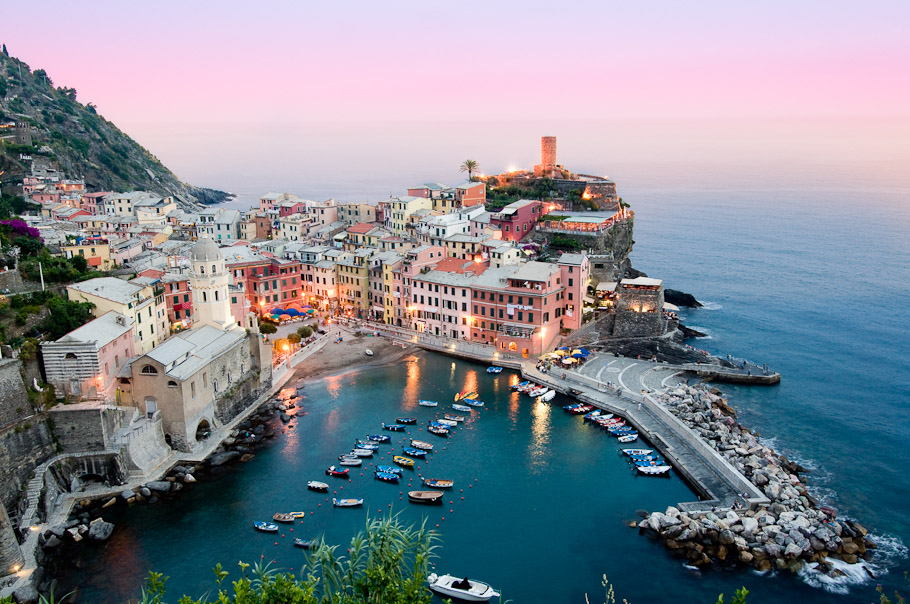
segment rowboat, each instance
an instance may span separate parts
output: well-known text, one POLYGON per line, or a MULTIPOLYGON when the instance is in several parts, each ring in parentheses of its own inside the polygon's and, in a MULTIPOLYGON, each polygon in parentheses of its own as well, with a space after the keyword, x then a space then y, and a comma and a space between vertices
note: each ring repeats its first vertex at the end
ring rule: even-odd
POLYGON ((403 456, 393 456, 393 462, 401 466, 406 467, 413 467, 415 463, 414 460, 403 456))
POLYGON ((399 424, 416 424, 417 419, 413 417, 398 417, 400 418, 396 418, 396 422, 399 424))
POLYGON ((452 407, 454 410, 464 412, 470 412, 472 411, 471 407, 464 405, 457 404, 453 404, 452 407))
POLYGON ((653 467, 666 465, 666 462, 662 459, 659 458, 654 460, 642 460, 634 461, 633 464, 638 467, 653 467))
POLYGON ((372 457, 374 453, 374 450, 365 448, 361 448, 357 447, 352 451, 355 456, 360 457, 372 457))
POLYGON ((638 434, 637 433, 618 437, 618 441, 621 443, 628 443, 636 441, 638 438, 638 434))
POLYGON ((410 442, 412 447, 423 450, 429 451, 433 449, 433 444, 423 441, 412 439, 410 442))
POLYGON ((332 476, 347 476, 349 472, 349 468, 337 468, 333 465, 326 469, 326 474, 332 476))
POLYGON ((377 472, 392 473, 400 475, 402 474, 401 468, 390 466, 379 465, 381 466, 377 466, 377 472))
POLYGON ((504 368, 497 366, 492 366, 487 368, 487 373, 492 374, 498 374, 502 372, 504 368))
POLYGON ((567 411, 578 408, 584 406, 584 404, 582 403, 574 403, 576 404, 571 404, 563 406, 563 409, 567 411))
POLYGON ((542 396, 541 395, 541 400, 545 402, 549 402, 551 400, 556 397, 556 391, 554 390, 549 390, 549 391, 542 396))
POLYGON ((362 465, 362 459, 355 456, 353 457, 347 455, 343 455, 339 457, 339 465, 346 466, 358 466, 362 465))
POLYGON ((405 431, 405 426, 401 424, 387 424, 383 423, 382 425, 383 429, 391 431, 405 431))
POLYGON ((648 475, 660 475, 665 474, 669 472, 672 466, 663 465, 665 466, 646 466, 648 467, 637 466, 637 469, 640 473, 648 475))
POLYGON ((398 483, 400 476, 396 473, 389 473, 376 471, 374 475, 376 479, 382 481, 392 483, 398 483))
POLYGON ((385 443, 391 441, 391 437, 387 435, 368 435, 368 440, 374 442, 385 443))
POLYGON ((264 532, 273 533, 278 531, 278 527, 276 524, 263 521, 257 521, 253 523, 254 529, 264 532))
POLYGON ((443 479, 423 478, 423 484, 428 487, 439 489, 445 489, 452 488, 454 484, 454 480, 443 479))
POLYGON ((338 507, 354 507, 359 506, 363 504, 363 498, 349 498, 339 499, 333 498, 333 506, 338 507))
POLYGON ((454 396, 455 403, 461 399, 472 398, 478 394, 474 391, 464 390, 454 396))
POLYGON ((327 492, 328 488, 328 484, 323 482, 317 481, 309 481, 307 484, 307 488, 310 490, 322 492, 327 492))
POLYGON ((277 513, 273 515, 273 520, 277 522, 288 523, 292 523, 295 521, 296 517, 288 513, 277 513))
POLYGON ((487 584, 476 580, 461 579, 447 574, 439 576, 434 572, 427 577, 430 589, 442 595, 470 602, 487 602, 492 598, 499 597, 500 593, 487 584))
POLYGON ((441 491, 424 491, 409 491, 408 494, 409 501, 416 503, 422 503, 431 504, 442 503, 445 494, 441 491))
POLYGON ((468 405, 474 407, 482 407, 484 406, 484 402, 469 398, 467 398, 463 401, 468 405))
POLYGON ((407 448, 403 448, 403 452, 407 455, 413 457, 423 458, 427 456, 427 451, 414 448, 409 448, 405 447, 407 448))
POLYGON ((461 422, 465 421, 465 417, 460 415, 446 414, 443 415, 444 419, 453 421, 457 422, 461 422))
POLYGON ((602 410, 597 409, 585 415, 583 419, 586 421, 596 421, 601 418, 602 410))
POLYGON ((304 549, 308 549, 315 546, 319 541, 316 539, 308 540, 300 538, 294 538, 294 546, 299 547, 304 549))
POLYGON ((513 390, 518 390, 521 388, 528 386, 531 383, 528 381, 522 381, 522 382, 514 384, 510 387, 513 390))
POLYGON ((379 449, 378 445, 360 440, 355 440, 355 448, 371 450, 376 451, 379 449))
POLYGON ((440 419, 435 421, 435 423, 441 425, 451 427, 456 427, 458 424, 458 422, 454 420, 444 419, 440 419))
POLYGON ((421 406, 428 407, 434 407, 438 406, 438 402, 434 401, 425 400, 421 400, 417 403, 421 406))
POLYGON ((444 437, 448 436, 449 432, 450 432, 448 428, 440 426, 431 425, 426 429, 430 432, 438 436, 444 437))
POLYGON ((626 455, 630 456, 637 455, 648 455, 654 452, 653 450, 647 449, 622 449, 622 452, 626 455))

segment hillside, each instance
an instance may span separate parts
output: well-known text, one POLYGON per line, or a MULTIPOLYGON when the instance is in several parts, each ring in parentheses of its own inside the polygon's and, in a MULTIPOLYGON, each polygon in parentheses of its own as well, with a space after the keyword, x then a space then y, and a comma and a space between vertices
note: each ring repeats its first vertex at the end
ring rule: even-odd
POLYGON ((77 101, 76 89, 54 87, 51 76, 41 69, 31 70, 27 64, 8 55, 4 44, 0 56, 0 154, 0 172, 4 172, 2 181, 11 185, 21 183, 21 178, 30 171, 31 161, 25 158, 43 159, 72 178, 83 178, 90 191, 114 191, 143 190, 179 197, 187 208, 194 203, 209 204, 222 202, 231 196, 222 191, 192 186, 182 182, 152 154, 98 113, 91 103, 84 105, 77 101), (15 128, 16 124, 28 124, 27 128, 15 128))

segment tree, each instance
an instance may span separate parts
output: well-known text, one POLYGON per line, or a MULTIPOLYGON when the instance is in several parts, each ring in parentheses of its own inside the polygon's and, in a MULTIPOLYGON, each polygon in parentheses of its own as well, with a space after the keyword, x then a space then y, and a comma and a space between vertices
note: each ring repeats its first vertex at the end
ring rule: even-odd
POLYGON ((308 338, 312 335, 313 331, 311 327, 306 325, 301 327, 297 330, 297 334, 300 338, 304 339, 308 338))
POLYGON ((76 255, 68 260, 74 269, 81 273, 87 272, 88 268, 88 263, 87 259, 83 256, 76 255))
POLYGON ((473 173, 479 169, 479 165, 477 161, 469 159, 467 159, 460 165, 460 172, 468 172, 469 181, 473 181, 473 173))
POLYGON ((274 324, 268 323, 261 323, 259 329, 262 334, 273 334, 277 332, 277 328, 274 324))
POLYGON ((93 304, 85 302, 77 302, 58 297, 47 302, 49 313, 41 325, 41 329, 46 332, 51 339, 59 339, 71 331, 85 324, 93 318, 92 314, 93 304))
POLYGON ((290 333, 287 338, 290 343, 294 344, 299 344, 302 338, 301 337, 298 333, 290 333))
POLYGON ((22 255, 29 256, 36 256, 44 247, 42 240, 26 236, 20 236, 13 239, 12 244, 16 247, 20 248, 22 255))

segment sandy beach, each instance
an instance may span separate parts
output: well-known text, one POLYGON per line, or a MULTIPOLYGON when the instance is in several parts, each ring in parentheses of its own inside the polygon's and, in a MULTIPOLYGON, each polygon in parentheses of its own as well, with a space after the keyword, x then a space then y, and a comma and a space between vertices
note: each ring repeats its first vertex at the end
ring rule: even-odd
POLYGON ((355 336, 353 331, 343 328, 334 328, 328 335, 331 339, 320 352, 302 363, 296 370, 289 383, 293 384, 298 380, 313 381, 332 375, 337 375, 370 367, 374 367, 403 362, 410 357, 422 351, 414 345, 406 345, 406 349, 396 344, 388 337, 355 336), (335 343, 339 334, 343 337, 343 342, 335 343), (372 357, 365 354, 367 349, 375 353, 372 357))

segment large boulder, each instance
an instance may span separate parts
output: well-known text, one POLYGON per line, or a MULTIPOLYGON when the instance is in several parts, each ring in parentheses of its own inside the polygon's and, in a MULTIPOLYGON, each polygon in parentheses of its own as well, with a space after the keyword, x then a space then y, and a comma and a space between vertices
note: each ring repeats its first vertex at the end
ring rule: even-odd
POLYGON ((795 543, 790 543, 783 552, 786 557, 797 557, 802 554, 803 550, 800 546, 795 543))
POLYGON ((745 532, 753 533, 758 530, 759 523, 755 518, 749 517, 744 517, 741 519, 741 523, 745 532))
POLYGON ((221 453, 212 456, 209 462, 211 466, 220 466, 240 456, 240 454, 236 451, 229 451, 221 453))
POLYGON ((171 488, 172 483, 168 481, 154 481, 147 483, 147 487, 150 491, 159 492, 168 492, 171 488))
POLYGON ((735 536, 733 532, 729 530, 722 530, 719 534, 718 539, 719 543, 723 545, 728 545, 734 543, 735 536))
POLYGON ((103 521, 96 522, 91 525, 88 532, 88 537, 95 541, 106 541, 111 535, 115 527, 115 525, 111 523, 103 521))
POLYGON ((36 604, 39 600, 39 594, 35 588, 30 584, 26 584, 16 589, 13 593, 13 601, 19 604, 36 604))

